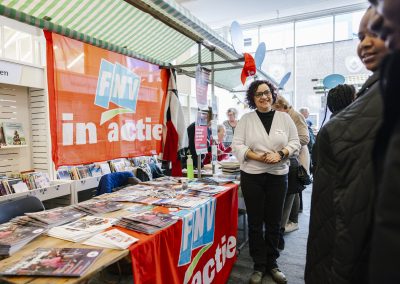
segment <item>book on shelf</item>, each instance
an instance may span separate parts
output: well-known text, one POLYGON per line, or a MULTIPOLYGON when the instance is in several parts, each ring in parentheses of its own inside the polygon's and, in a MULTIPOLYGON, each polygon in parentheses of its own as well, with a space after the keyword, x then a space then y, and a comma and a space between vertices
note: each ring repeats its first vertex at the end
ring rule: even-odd
POLYGON ((76 169, 77 172, 80 180, 81 179, 87 178, 92 176, 92 175, 88 166, 86 165, 82 165, 84 166, 77 166, 76 169))
POLYGON ((55 276, 64 277, 68 276, 75 277, 81 277, 85 272, 96 260, 103 250, 101 249, 77 248, 38 248, 29 255, 25 256, 18 261, 11 264, 5 267, 0 267, 0 274, 5 275, 12 275, 19 276, 26 275, 49 276, 55 276))
POLYGON ((6 145, 26 145, 26 140, 25 135, 23 129, 22 123, 16 122, 3 122, 2 124, 4 137, 5 139, 6 145))
POLYGON ((71 180, 71 171, 70 173, 71 168, 67 166, 62 166, 57 169, 57 179, 64 180, 71 180))
POLYGON ((2 123, 0 123, 0 147, 2 146, 6 146, 6 140, 4 135, 2 123))
POLYGON ((102 170, 99 164, 93 163, 94 164, 90 164, 86 166, 88 167, 91 174, 91 176, 96 177, 102 176, 102 170))
POLYGON ((98 163, 94 163, 99 166, 101 170, 101 172, 104 176, 104 174, 108 174, 112 172, 111 171, 110 164, 107 162, 102 162, 98 163))
POLYGON ((117 229, 113 229, 97 234, 86 240, 83 244, 93 246, 103 247, 107 248, 116 249, 127 249, 129 246, 138 241, 138 239, 131 236, 117 229))
POLYGON ((21 180, 21 181, 18 182, 11 185, 11 186, 13 189, 15 193, 20 193, 29 191, 29 189, 26 183, 21 180))

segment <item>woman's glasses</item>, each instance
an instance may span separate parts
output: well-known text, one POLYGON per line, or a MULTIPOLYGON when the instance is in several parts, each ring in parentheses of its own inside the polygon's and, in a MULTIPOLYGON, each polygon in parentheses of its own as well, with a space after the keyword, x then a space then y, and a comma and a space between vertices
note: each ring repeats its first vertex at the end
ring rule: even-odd
POLYGON ((266 90, 262 92, 255 92, 254 97, 259 98, 263 96, 263 95, 268 96, 272 94, 270 90, 266 90))

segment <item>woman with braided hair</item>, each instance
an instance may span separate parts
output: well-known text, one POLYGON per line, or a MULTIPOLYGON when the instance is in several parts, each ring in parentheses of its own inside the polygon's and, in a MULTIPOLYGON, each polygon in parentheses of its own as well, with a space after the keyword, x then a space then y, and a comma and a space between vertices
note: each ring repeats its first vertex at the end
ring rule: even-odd
POLYGON ((327 105, 332 114, 331 117, 332 117, 352 103, 354 100, 356 91, 353 85, 343 84, 341 84, 333 88, 328 92, 327 101, 327 105))

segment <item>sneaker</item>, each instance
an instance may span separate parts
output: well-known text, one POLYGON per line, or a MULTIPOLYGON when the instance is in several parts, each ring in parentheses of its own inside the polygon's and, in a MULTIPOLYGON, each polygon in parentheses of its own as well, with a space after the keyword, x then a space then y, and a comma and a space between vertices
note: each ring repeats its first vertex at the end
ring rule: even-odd
POLYGON ((254 271, 251 276, 249 282, 249 284, 258 284, 262 283, 263 273, 259 271, 254 271))
POLYGON ((290 222, 289 221, 285 227, 285 234, 292 232, 299 229, 298 223, 290 222))
POLYGON ((286 284, 287 282, 287 280, 285 276, 279 269, 280 268, 274 268, 270 270, 270 273, 274 281, 279 284, 286 284))

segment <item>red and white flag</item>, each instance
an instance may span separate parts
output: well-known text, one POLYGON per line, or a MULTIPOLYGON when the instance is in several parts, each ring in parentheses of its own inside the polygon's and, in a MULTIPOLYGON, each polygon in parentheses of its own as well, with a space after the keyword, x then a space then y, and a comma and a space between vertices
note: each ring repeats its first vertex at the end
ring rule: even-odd
POLYGON ((171 161, 172 165, 172 176, 182 176, 182 169, 178 151, 188 147, 188 143, 187 126, 184 118, 184 114, 180 103, 176 86, 176 78, 175 71, 171 70, 169 79, 167 97, 165 103, 164 115, 163 136, 164 145, 163 146, 163 154, 162 159, 164 160, 171 161))

